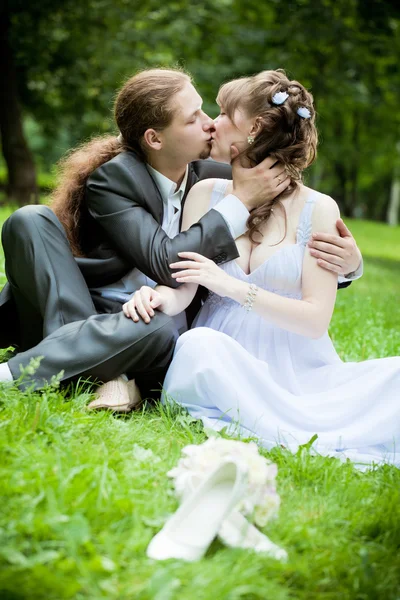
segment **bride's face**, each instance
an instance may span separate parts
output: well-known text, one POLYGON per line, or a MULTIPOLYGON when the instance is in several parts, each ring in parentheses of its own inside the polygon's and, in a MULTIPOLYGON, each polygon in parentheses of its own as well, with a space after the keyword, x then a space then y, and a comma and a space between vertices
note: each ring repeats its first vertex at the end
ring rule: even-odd
POLYGON ((220 115, 215 119, 214 124, 215 131, 212 134, 212 139, 211 158, 219 162, 231 163, 231 155, 230 148, 233 143, 241 153, 248 145, 247 138, 251 133, 253 129, 253 120, 249 119, 240 109, 235 109, 232 121, 224 111, 223 106, 220 106, 220 115))

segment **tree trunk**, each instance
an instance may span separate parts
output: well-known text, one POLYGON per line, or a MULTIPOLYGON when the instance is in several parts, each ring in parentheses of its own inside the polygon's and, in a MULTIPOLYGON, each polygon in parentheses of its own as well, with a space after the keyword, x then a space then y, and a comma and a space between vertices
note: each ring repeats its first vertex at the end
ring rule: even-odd
POLYGON ((337 186, 336 190, 335 197, 339 205, 342 215, 347 217, 351 216, 351 212, 348 207, 348 185, 347 174, 343 163, 336 162, 334 165, 334 170, 336 175, 337 181, 337 186))
POLYGON ((387 223, 392 226, 397 226, 399 222, 400 208, 400 142, 398 142, 396 146, 396 158, 393 173, 389 202, 387 212, 387 223))
MULTIPOLYGON (((341 215, 347 217, 352 215, 348 205, 348 176, 346 168, 347 166, 341 155, 337 160, 333 159, 332 164, 333 169, 336 176, 337 184, 335 184, 335 198, 339 205, 341 215)), ((334 134, 338 144, 344 139, 343 126, 340 120, 336 120, 334 124, 334 134)))
POLYGON ((0 93, 0 129, 2 150, 8 171, 7 194, 8 200, 15 202, 20 206, 38 201, 38 190, 36 182, 36 170, 32 154, 26 142, 24 135, 17 86, 17 74, 9 39, 10 24, 8 16, 3 13, 0 25, 0 78, 1 82, 0 93))
POLYGON ((306 178, 308 182, 309 187, 315 189, 319 189, 322 180, 324 175, 324 167, 322 161, 318 161, 312 165, 311 171, 306 178))
POLYGON ((351 212, 352 216, 356 216, 359 212, 361 207, 358 206, 358 173, 359 169, 358 160, 359 152, 360 120, 359 114, 357 111, 354 116, 352 143, 355 151, 352 157, 350 168, 350 200, 351 206, 349 206, 349 212, 351 212))
POLYGON ((390 195, 390 199, 387 212, 387 223, 391 226, 396 226, 399 224, 400 202, 400 170, 396 169, 393 176, 390 195))

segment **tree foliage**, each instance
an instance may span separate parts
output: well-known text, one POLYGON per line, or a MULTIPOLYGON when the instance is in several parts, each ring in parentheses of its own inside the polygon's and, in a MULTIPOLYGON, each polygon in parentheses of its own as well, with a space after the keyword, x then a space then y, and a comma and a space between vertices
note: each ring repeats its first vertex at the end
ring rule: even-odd
POLYGON ((345 214, 363 215, 377 219, 385 218, 393 186, 399 178, 399 154, 396 150, 400 137, 400 119, 398 107, 400 80, 398 61, 400 54, 400 8, 388 0, 323 0, 317 3, 311 0, 248 0, 244 3, 238 0, 175 1, 162 4, 153 0, 79 0, 43 0, 35 5, 23 0, 10 0, 7 6, 11 23, 9 37, 17 70, 19 101, 25 112, 36 123, 42 142, 35 155, 41 166, 49 167, 66 148, 95 133, 113 130, 111 107, 115 90, 127 76, 139 69, 151 66, 181 64, 192 73, 205 101, 205 108, 213 115, 217 114, 214 99, 219 86, 225 80, 265 69, 283 67, 290 75, 312 89, 315 98, 321 136, 320 159, 310 173, 310 182, 338 199, 345 214))

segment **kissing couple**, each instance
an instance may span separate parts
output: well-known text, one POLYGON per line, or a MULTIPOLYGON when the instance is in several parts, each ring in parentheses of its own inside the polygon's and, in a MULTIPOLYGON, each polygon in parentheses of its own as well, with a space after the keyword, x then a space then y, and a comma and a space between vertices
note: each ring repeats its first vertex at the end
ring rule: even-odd
POLYGON ((0 295, 1 346, 15 345, 19 352, 0 368, 1 380, 14 380, 33 358, 43 357, 34 374, 28 376, 18 385, 40 387, 61 371, 62 382, 89 375, 105 382, 92 405, 127 411, 139 400, 132 379, 146 396, 163 383, 163 402, 173 399, 210 427, 226 428, 259 438, 266 448, 280 443, 293 450, 317 433, 316 452, 369 464, 384 461, 400 465, 395 446, 400 436, 400 357, 343 364, 327 335, 338 287, 345 287, 362 273, 362 259, 353 237, 339 217, 337 205, 330 197, 304 186, 301 172, 315 160, 317 141, 313 97, 298 81, 290 81, 282 71, 266 71, 222 85, 217 98, 221 113, 214 122, 202 110, 202 100, 187 74, 176 70, 157 69, 140 72, 125 83, 115 101, 115 118, 120 135, 96 138, 70 153, 63 162, 61 177, 50 206, 27 206, 15 212, 5 223, 2 236, 8 282, 0 295))

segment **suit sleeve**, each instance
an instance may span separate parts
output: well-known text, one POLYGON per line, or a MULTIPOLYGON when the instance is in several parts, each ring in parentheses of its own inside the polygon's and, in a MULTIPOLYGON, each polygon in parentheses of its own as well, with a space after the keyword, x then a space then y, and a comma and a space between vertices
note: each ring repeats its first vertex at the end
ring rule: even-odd
MULTIPOLYGON (((214 210, 210 211, 188 230, 179 234, 173 239, 169 238, 151 212, 151 204, 156 207, 159 199, 146 197, 145 189, 140 184, 140 176, 134 165, 128 167, 125 163, 110 161, 97 169, 88 179, 86 193, 86 202, 89 213, 101 228, 116 251, 132 268, 136 267, 153 280, 174 288, 179 285, 171 276, 170 263, 179 260, 178 252, 185 251, 197 252, 219 263, 232 260, 238 256, 236 245, 225 220, 221 214, 214 210)), ((156 194, 155 190, 149 189, 147 194, 156 194)))

